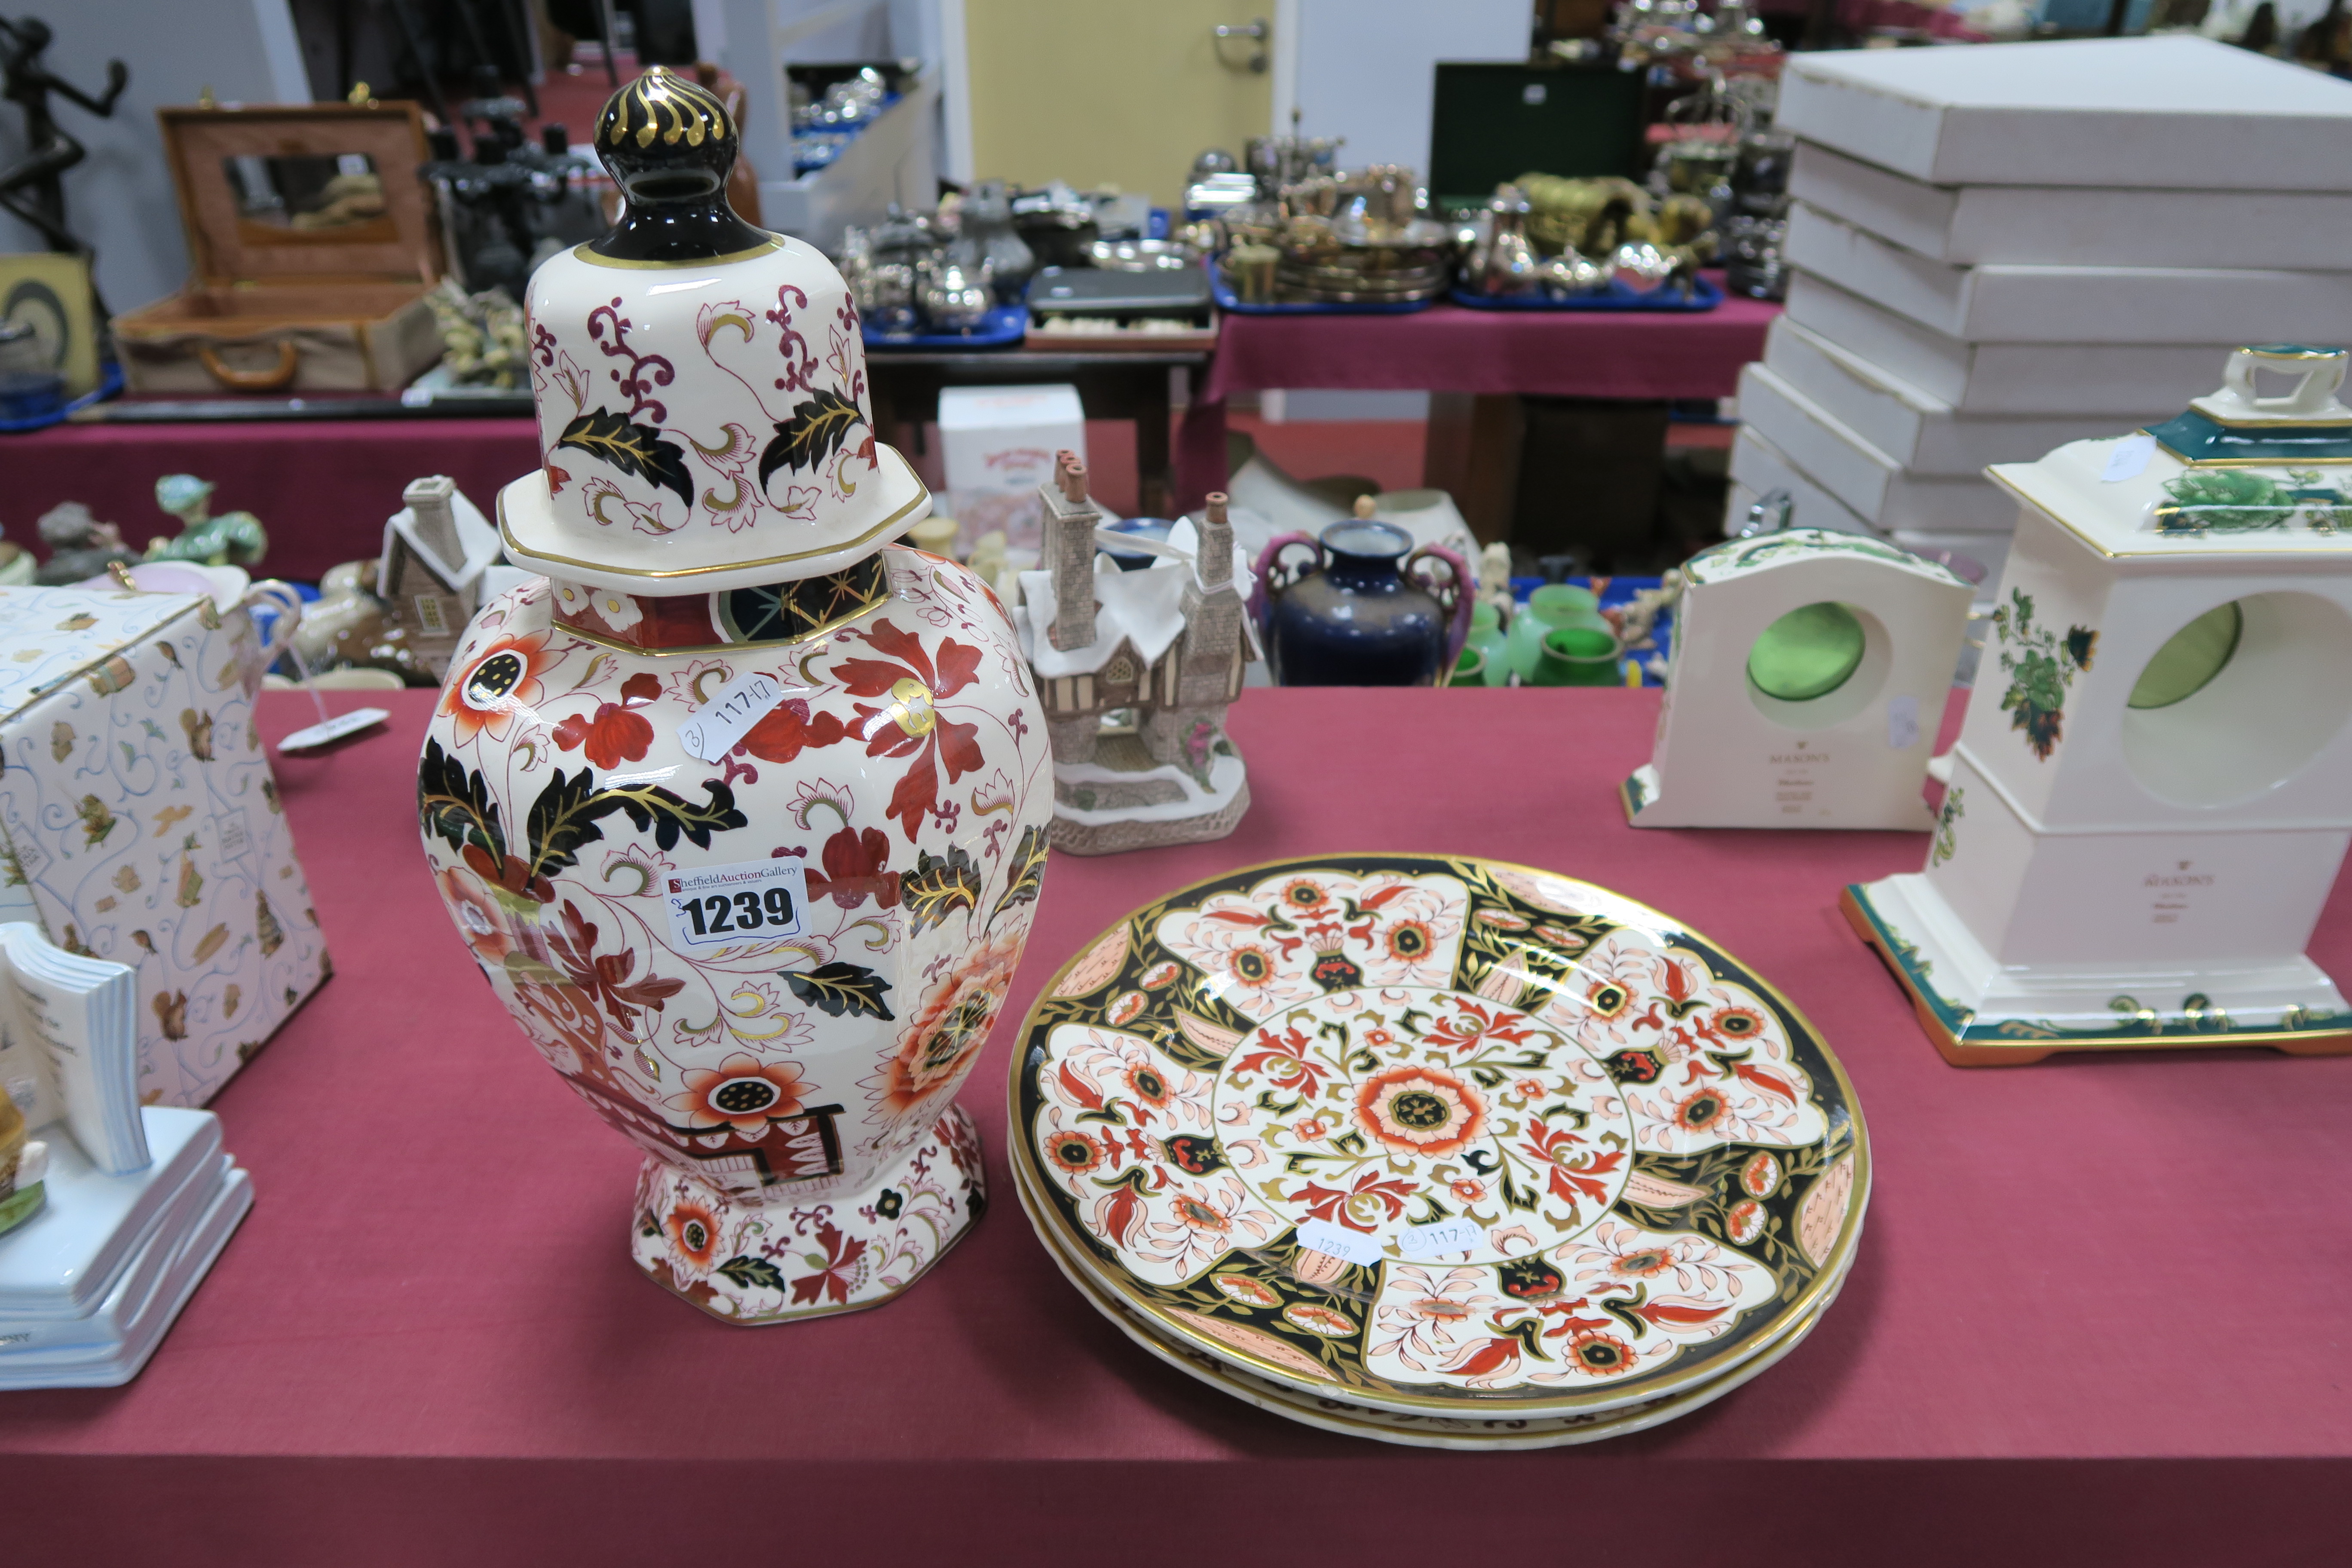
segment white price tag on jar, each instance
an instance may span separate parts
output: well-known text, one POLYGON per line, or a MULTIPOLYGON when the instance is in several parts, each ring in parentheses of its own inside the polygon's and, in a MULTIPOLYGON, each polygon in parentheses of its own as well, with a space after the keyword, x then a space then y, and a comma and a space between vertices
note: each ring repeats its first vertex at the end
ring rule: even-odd
POLYGON ((1348 1230, 1322 1220, 1310 1218, 1300 1223, 1296 1229, 1297 1240, 1302 1246, 1360 1267, 1371 1267, 1383 1261, 1383 1251, 1375 1238, 1348 1230))
POLYGON ((1400 1251, 1407 1258, 1428 1259, 1480 1249, 1487 1244, 1486 1229, 1472 1220, 1458 1218, 1406 1229, 1397 1236, 1400 1251))
POLYGON ((705 868, 673 875, 667 879, 665 900, 674 940, 689 949, 767 941, 801 933, 806 896, 804 869, 795 861, 774 859, 705 868))
POLYGON ((718 763, 785 697, 787 689, 774 676, 754 671, 738 678, 721 689, 678 726, 678 741, 689 755, 708 763, 718 763))
POLYGON ((2101 476, 2103 482, 2115 483, 2136 478, 2145 470, 2157 447, 2157 438, 2147 431, 2123 437, 2110 451, 2101 476))

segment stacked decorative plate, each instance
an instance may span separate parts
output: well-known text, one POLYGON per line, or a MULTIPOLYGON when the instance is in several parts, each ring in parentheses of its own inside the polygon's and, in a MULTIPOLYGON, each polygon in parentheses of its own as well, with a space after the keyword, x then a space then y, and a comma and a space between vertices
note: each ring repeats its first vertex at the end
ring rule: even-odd
POLYGON ((1788 1355, 1829 1308, 1855 1255, 1868 1189, 1869 1147, 1851 1084, 1809 1024, 1767 984, 1672 919, 1590 884, 1507 863, 1374 854, 1286 862, 1236 871, 1146 906, 1096 940, 1049 983, 1026 1021, 1010 1089, 1016 1190, 1049 1254, 1083 1295, 1149 1353, 1258 1406, 1319 1427, 1393 1442, 1464 1448, 1540 1448, 1652 1427, 1720 1397, 1788 1355))

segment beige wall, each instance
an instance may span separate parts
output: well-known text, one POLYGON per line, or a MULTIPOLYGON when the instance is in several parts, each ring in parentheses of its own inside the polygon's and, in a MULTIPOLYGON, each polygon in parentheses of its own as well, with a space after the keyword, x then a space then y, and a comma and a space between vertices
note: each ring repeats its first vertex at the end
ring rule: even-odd
POLYGON ((1232 66, 1219 65, 1210 30, 1214 24, 1241 25, 1275 11, 1273 0, 965 0, 975 173, 1033 185, 1059 177, 1083 189, 1104 184, 1149 193, 1160 205, 1176 205, 1193 157, 1214 146, 1243 157, 1243 142, 1269 130, 1271 75, 1244 69, 1250 41, 1234 38, 1222 47, 1232 66))

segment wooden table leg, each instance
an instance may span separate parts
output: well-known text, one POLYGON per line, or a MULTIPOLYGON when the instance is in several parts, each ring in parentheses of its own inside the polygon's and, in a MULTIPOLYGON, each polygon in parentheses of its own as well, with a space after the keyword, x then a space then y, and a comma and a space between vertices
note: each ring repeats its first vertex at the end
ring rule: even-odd
POLYGON ((1476 395, 1432 393, 1425 448, 1423 485, 1449 492, 1481 544, 1510 539, 1517 504, 1526 420, 1521 398, 1513 395, 1476 395))
POLYGON ((1137 367, 1137 384, 1132 405, 1139 480, 1138 503, 1141 516, 1172 519, 1175 514, 1171 509, 1174 491, 1171 448, 1171 401, 1169 395, 1169 366, 1137 367))

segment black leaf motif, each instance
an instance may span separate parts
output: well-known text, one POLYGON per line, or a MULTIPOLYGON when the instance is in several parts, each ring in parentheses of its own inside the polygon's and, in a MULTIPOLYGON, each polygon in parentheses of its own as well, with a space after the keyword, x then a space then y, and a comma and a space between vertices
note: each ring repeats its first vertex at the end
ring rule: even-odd
POLYGON ((954 910, 973 910, 982 889, 982 877, 967 851, 960 846, 951 846, 947 858, 936 858, 927 851, 920 852, 916 871, 903 879, 901 902, 912 916, 909 936, 918 935, 929 927, 941 924, 954 910))
POLYGON ((556 445, 581 450, 650 484, 674 491, 690 509, 693 504, 693 487, 681 447, 662 438, 659 429, 631 423, 626 415, 600 408, 570 420, 556 445))
POLYGON ((491 801, 485 779, 443 751, 436 741, 428 741, 419 770, 419 816, 426 831, 443 837, 453 850, 461 852, 469 843, 484 849, 493 866, 502 864, 506 851, 497 805, 491 801))
POLYGON ((735 807, 730 787, 717 780, 704 781, 708 801, 698 806, 665 788, 642 785, 596 791, 592 769, 584 768, 569 776, 557 768, 533 804, 526 822, 533 877, 575 864, 579 849, 604 837, 596 822, 619 811, 627 815, 637 832, 654 831, 656 846, 665 852, 675 848, 682 837, 699 848, 709 848, 713 832, 747 826, 747 818, 735 807))
POLYGON ((781 1292, 786 1289, 786 1283, 773 1263, 770 1259, 744 1255, 731 1258, 717 1266, 716 1271, 740 1287, 769 1289, 781 1292))
POLYGON ((747 826, 747 818, 735 805, 730 786, 718 780, 705 780, 706 802, 694 805, 666 788, 641 785, 604 791, 597 798, 626 812, 639 833, 653 828, 657 847, 666 852, 677 847, 681 836, 698 848, 709 848, 712 833, 747 826))
POLYGON ((799 470, 817 467, 845 443, 850 429, 866 422, 855 401, 831 390, 819 390, 812 399, 798 404, 791 419, 775 424, 776 433, 762 452, 757 477, 763 489, 779 467, 799 470))
POLYGON ((875 971, 836 961, 806 973, 780 972, 796 997, 835 1017, 863 1015, 893 1021, 894 1017, 881 994, 891 988, 875 971))
POLYGON ((1048 850, 1048 829, 1041 825, 1025 827, 1010 861, 1012 875, 1008 886, 992 906, 987 921, 991 926, 1006 909, 1035 901, 1039 894, 1048 850))

